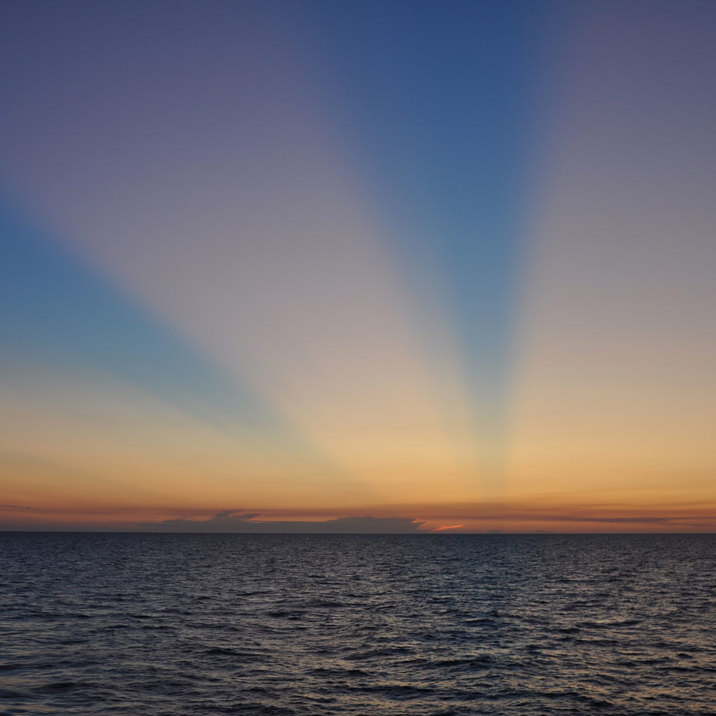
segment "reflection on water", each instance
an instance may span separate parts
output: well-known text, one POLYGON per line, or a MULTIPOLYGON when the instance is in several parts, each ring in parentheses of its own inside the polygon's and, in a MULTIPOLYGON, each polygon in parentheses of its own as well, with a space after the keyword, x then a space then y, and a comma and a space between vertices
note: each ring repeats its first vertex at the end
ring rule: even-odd
POLYGON ((381 536, 22 534, 0 533, 0 705, 2 713, 251 714, 417 714, 711 714, 716 672, 713 603, 716 568, 714 535, 682 536, 433 535, 381 536))

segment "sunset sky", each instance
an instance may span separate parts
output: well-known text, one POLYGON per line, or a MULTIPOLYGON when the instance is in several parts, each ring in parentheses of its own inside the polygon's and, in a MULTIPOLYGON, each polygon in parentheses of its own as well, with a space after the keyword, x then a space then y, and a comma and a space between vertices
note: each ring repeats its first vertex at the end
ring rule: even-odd
POLYGON ((261 1, 50 2, 3 0, 0 17, 0 529, 90 529, 210 531, 681 532, 716 529, 716 2, 575 2, 261 1))

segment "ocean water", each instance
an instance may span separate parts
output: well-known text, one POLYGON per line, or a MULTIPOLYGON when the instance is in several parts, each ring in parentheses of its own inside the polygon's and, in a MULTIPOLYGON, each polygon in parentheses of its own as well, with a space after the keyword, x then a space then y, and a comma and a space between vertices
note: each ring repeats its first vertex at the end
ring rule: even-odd
POLYGON ((37 534, 0 533, 0 714, 218 714, 416 716, 424 714, 716 714, 716 644, 714 598, 716 591, 716 536, 301 535, 37 534))

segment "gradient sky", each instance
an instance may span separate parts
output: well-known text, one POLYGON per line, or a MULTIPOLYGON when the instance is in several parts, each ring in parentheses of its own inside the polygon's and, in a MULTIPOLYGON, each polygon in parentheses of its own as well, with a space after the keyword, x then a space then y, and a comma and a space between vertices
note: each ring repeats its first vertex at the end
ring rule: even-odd
POLYGON ((713 531, 716 527, 716 56, 716 2, 541 2, 293 1, 49 2, 4 0, 0 19, 0 528, 255 531, 713 531))

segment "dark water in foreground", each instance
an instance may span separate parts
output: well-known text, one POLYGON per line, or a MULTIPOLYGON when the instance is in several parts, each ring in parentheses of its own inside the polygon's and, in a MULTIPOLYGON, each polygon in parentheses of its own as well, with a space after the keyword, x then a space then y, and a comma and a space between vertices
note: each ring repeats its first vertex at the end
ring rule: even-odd
POLYGON ((27 534, 0 533, 0 713, 65 714, 363 714, 369 716, 408 714, 716 714, 716 642, 713 604, 716 567, 715 536, 371 536, 27 534))

